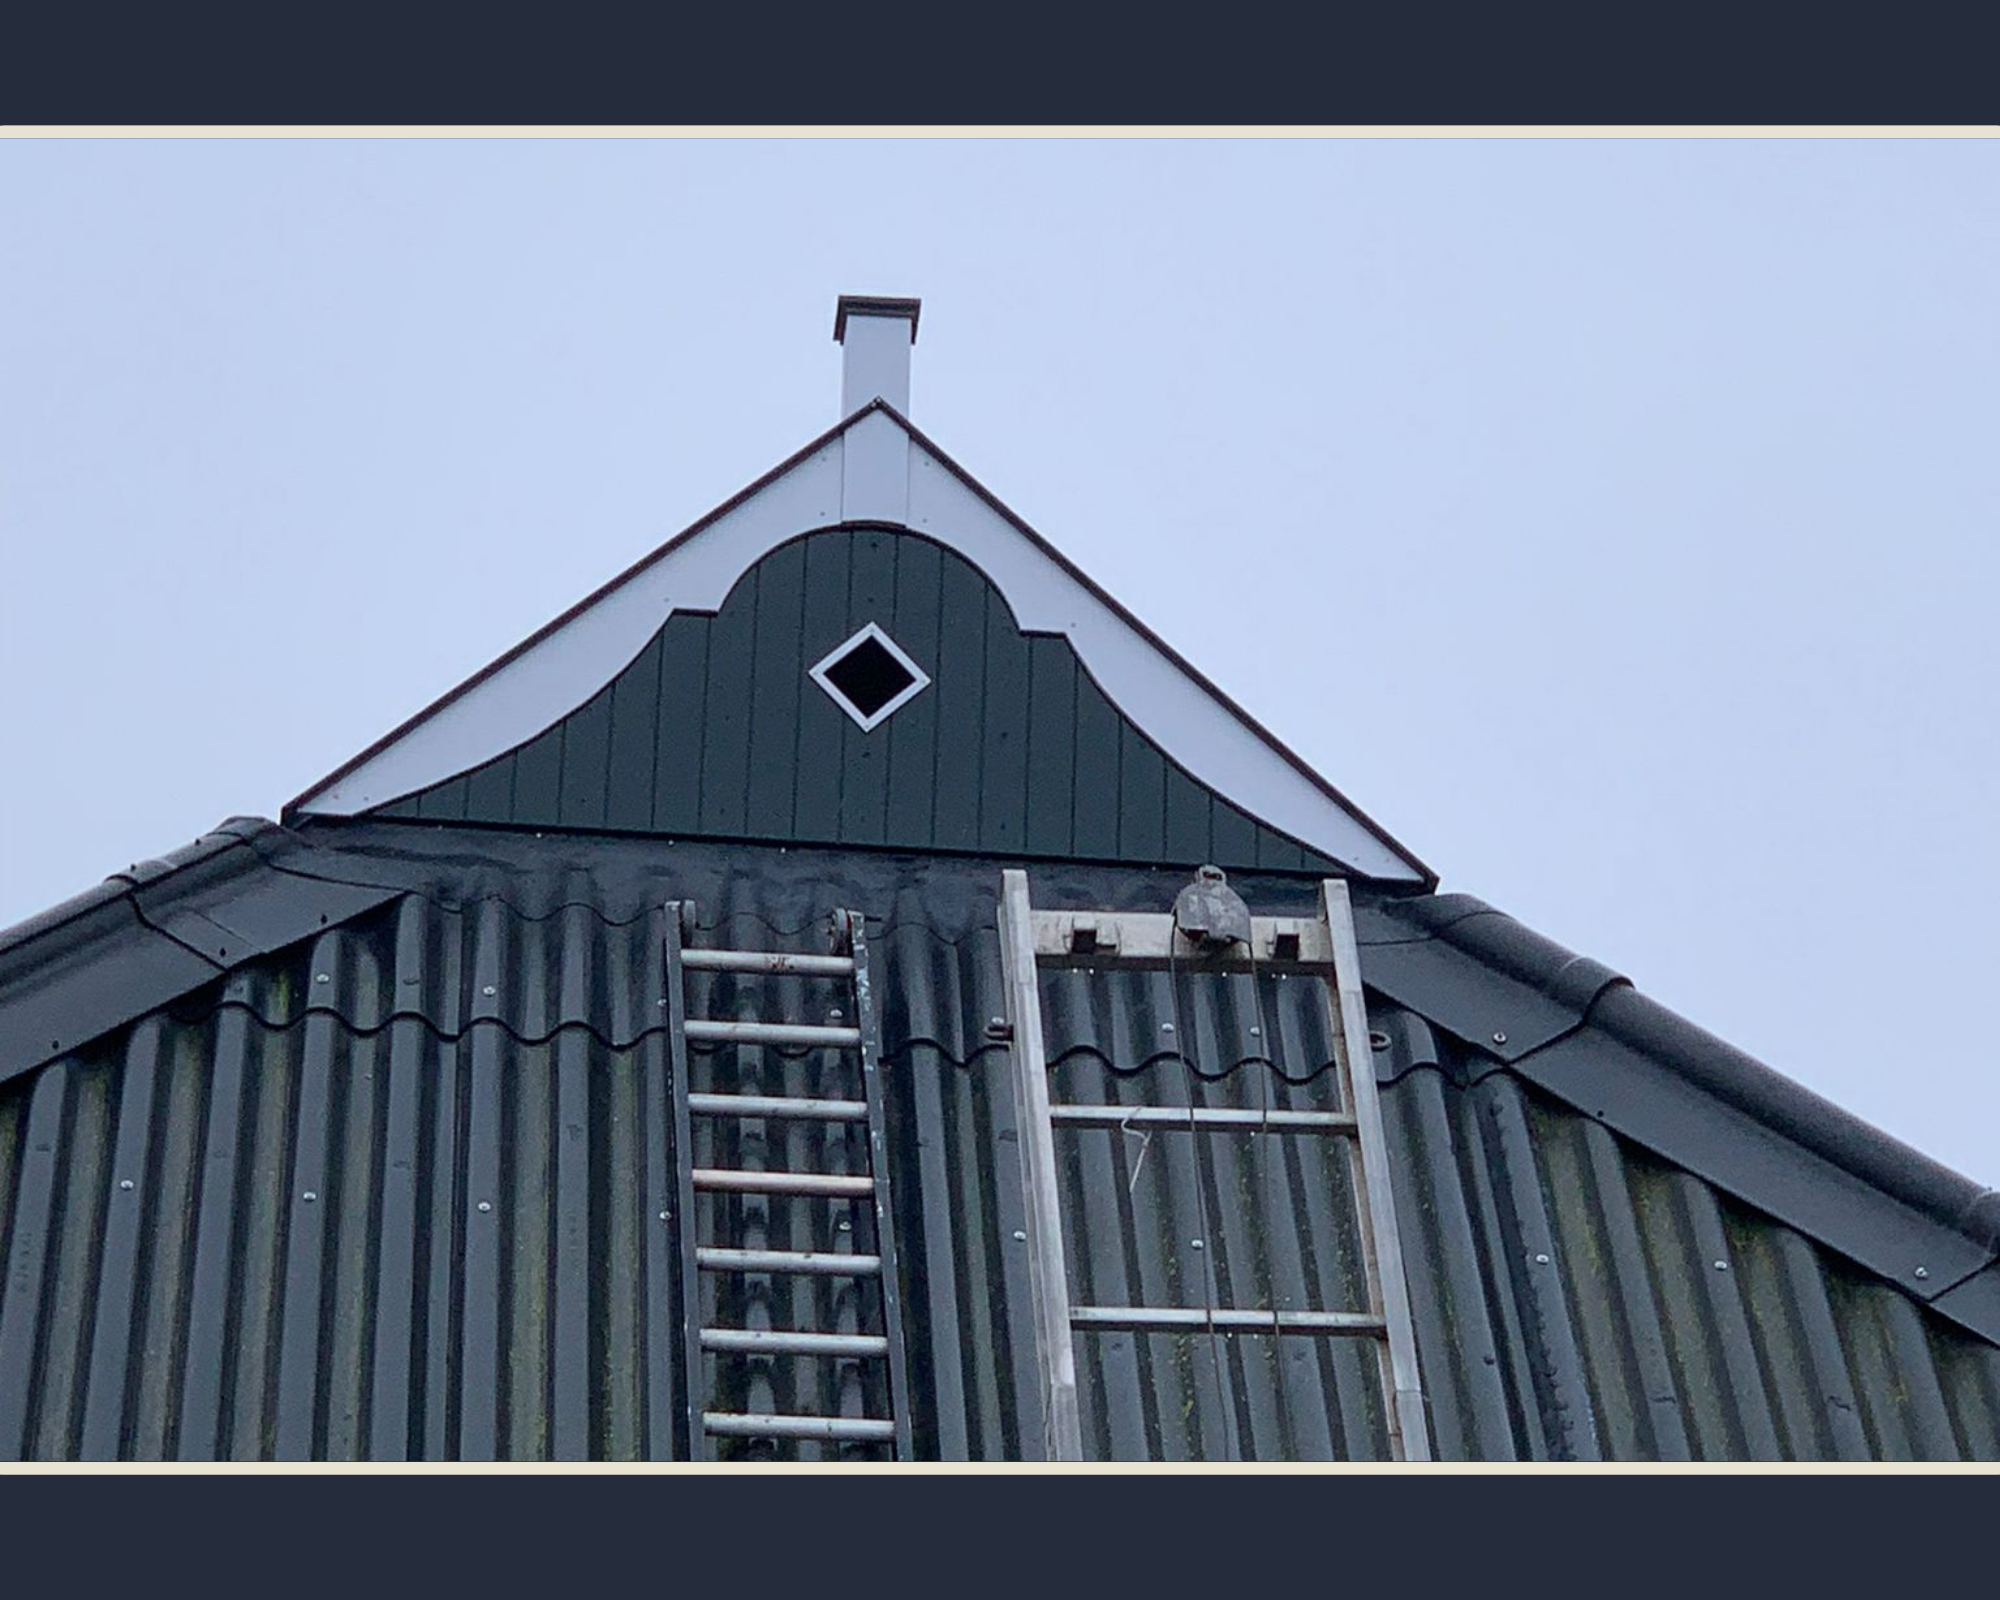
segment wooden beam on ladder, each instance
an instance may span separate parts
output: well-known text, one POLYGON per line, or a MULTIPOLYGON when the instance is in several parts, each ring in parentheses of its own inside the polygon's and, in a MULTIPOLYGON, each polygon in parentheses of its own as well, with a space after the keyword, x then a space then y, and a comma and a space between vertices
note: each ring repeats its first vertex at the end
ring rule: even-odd
POLYGON ((1068 1286, 1040 1004, 1033 922, 1025 871, 1005 870, 999 912, 1004 981, 1019 1122, 1017 1144, 1026 1209, 1027 1259, 1041 1381, 1040 1407, 1046 1459, 1058 1461, 1083 1460, 1068 1286))

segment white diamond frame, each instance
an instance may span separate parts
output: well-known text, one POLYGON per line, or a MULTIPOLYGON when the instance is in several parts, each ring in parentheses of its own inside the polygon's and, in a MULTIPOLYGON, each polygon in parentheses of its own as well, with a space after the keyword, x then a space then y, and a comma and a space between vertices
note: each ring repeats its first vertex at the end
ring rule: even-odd
POLYGON ((809 671, 809 675, 834 702, 865 732, 871 731, 930 685, 931 678, 901 647, 874 622, 870 622, 828 653, 809 671), (828 670, 869 638, 880 645, 913 677, 911 682, 870 716, 864 715, 828 677, 828 670))

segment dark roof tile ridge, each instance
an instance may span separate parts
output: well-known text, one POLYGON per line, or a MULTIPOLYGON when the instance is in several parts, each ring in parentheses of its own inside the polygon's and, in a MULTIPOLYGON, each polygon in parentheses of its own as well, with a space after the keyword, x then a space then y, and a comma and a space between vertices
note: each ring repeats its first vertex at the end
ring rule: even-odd
POLYGON ((130 891, 130 883, 112 877, 0 931, 0 954, 4 954, 42 937, 85 915, 124 898, 130 891))
POLYGON ((2000 1196, 1984 1185, 1948 1167, 1759 1060, 1629 985, 1601 996, 1591 1013, 1591 1024, 1621 1044, 1670 1063, 1699 1086, 1875 1188, 1990 1249, 2000 1248, 2000 1196))
POLYGON ((134 863, 125 869, 108 875, 102 882, 0 931, 0 954, 15 950, 138 890, 212 860, 236 848, 253 844, 236 824, 255 821, 270 829, 276 827, 259 819, 233 818, 159 858, 134 863))
POLYGON ((1630 980, 1603 963, 1582 955, 1532 929, 1503 911, 1483 904, 1479 911, 1456 917, 1439 931, 1439 937, 1582 1012, 1611 985, 1629 985, 1630 980))
POLYGON ((1956 1224, 1962 1232, 2000 1256, 2000 1189, 1984 1188, 1967 1203, 1956 1224))
MULTIPOLYGON (((1430 926, 1441 941, 1577 1010, 1582 1023, 1672 1068, 1697 1086, 1890 1197, 2000 1254, 2000 1193, 1952 1170, 1654 1000, 1616 970, 1566 947, 1470 895, 1456 894, 1407 903, 1399 910, 1412 922, 1430 926)), ((1575 1030, 1556 1036, 1508 1064, 1517 1070, 1529 1065, 1536 1054, 1575 1039, 1575 1030)))
POLYGON ((247 816, 232 816, 189 843, 158 857, 134 864, 123 872, 112 874, 110 879, 123 881, 134 887, 144 887, 240 847, 255 849, 260 836, 287 831, 265 819, 247 816))
POLYGON ((1445 943, 1477 959, 1483 965, 1528 986, 1584 1018, 1600 997, 1611 988, 1630 985, 1632 980, 1598 960, 1578 954, 1473 895, 1456 892, 1375 907, 1379 915, 1422 930, 1413 940, 1368 940, 1366 948, 1379 949, 1431 939, 1445 943))
POLYGON ((1414 926, 1418 930, 1412 938, 1438 937, 1454 926, 1475 917, 1507 915, 1478 897, 1459 891, 1403 896, 1369 895, 1370 909, 1388 918, 1414 926))

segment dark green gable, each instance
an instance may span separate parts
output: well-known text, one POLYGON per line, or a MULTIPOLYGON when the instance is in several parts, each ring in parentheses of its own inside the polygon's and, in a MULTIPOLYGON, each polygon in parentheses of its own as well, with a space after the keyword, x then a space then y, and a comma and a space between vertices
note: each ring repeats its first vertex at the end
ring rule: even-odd
POLYGON ((976 567, 930 538, 904 530, 846 526, 807 534, 775 549, 741 577, 717 613, 677 612, 607 687, 555 725, 485 765, 379 809, 379 816, 667 835, 879 846, 1154 864, 1338 872, 1335 863, 1251 817, 1175 766, 1096 686, 1065 637, 1023 633, 999 591, 976 567), (931 684, 872 731, 863 732, 808 675, 815 662, 873 621, 930 675, 931 684))

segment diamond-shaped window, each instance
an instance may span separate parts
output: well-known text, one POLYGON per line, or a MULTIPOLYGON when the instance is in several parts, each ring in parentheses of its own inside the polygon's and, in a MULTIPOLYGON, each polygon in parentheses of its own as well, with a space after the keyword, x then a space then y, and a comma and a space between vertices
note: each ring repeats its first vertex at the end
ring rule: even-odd
POLYGON ((809 673, 813 680, 865 731, 871 731, 930 684, 929 676, 872 621, 824 657, 809 673))

